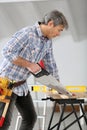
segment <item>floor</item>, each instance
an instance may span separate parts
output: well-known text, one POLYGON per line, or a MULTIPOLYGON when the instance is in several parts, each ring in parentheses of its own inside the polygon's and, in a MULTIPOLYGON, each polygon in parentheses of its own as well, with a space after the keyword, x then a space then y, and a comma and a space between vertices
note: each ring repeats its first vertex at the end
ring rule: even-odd
MULTIPOLYGON (((46 118, 45 123, 45 130, 47 130, 50 118, 51 117, 52 107, 48 107, 50 108, 47 108, 46 113, 46 117, 45 120, 46 118)), ((15 107, 14 110, 12 122, 11 127, 10 126, 9 130, 15 130, 15 126, 17 119, 17 111, 15 107)), ((73 115, 71 116, 67 119, 66 118, 66 122, 65 120, 61 125, 60 130, 63 130, 64 129, 64 125, 65 126, 75 119, 75 116, 73 115)), ((42 119, 37 119, 37 121, 35 125, 34 130, 43 130, 42 127, 42 119)), ((55 113, 52 124, 56 123, 58 121, 60 113, 59 112, 55 112, 55 113)), ((75 130, 73 129, 77 130, 80 130, 77 123, 75 123, 75 124, 68 128, 68 130, 75 130)), ((87 126, 84 121, 83 118, 80 120, 83 130, 87 130, 87 126)), ((42 110, 43 108, 38 109, 40 110, 40 115, 42 112, 42 110)), ((56 130, 58 128, 55 128, 52 130, 56 130)), ((66 111, 65 115, 68 114, 66 111)), ((20 122, 19 120, 19 126, 20 124, 21 120, 20 122)), ((79 111, 78 114, 79 116, 79 111)))

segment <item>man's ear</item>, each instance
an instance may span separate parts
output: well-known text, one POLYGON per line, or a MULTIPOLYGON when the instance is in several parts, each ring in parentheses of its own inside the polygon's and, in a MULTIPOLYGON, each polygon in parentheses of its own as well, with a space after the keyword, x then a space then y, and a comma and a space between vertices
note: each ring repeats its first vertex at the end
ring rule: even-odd
POLYGON ((50 26, 54 27, 54 24, 52 19, 51 21, 49 21, 47 25, 50 26))

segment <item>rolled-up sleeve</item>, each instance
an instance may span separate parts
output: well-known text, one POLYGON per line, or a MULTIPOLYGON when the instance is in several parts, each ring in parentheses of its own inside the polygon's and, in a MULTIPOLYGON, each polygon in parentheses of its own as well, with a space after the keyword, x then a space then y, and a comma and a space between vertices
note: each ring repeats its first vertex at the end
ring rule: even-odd
POLYGON ((8 42, 5 46, 2 51, 3 56, 9 61, 12 61, 16 59, 21 51, 24 47, 27 42, 27 35, 24 33, 20 34, 18 36, 14 35, 8 42))

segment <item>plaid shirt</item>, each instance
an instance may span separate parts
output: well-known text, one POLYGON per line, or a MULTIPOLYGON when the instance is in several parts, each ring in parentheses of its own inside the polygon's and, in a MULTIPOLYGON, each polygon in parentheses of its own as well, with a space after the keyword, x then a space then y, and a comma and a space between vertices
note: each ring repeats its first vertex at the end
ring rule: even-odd
MULTIPOLYGON (((19 56, 31 62, 35 62, 36 63, 43 59, 45 63, 45 66, 49 73, 50 73, 59 80, 57 67, 53 56, 52 43, 53 42, 49 39, 43 36, 38 22, 36 22, 36 24, 32 26, 24 28, 15 33, 5 46, 2 51, 4 58, 3 56, 3 61, 0 67, 0 76, 7 77, 12 80, 19 81, 27 79, 30 75, 30 74, 29 70, 20 66, 17 66, 11 62, 19 56)), ((24 94, 26 95, 28 91, 28 88, 27 83, 24 83, 24 84, 18 87, 14 88, 13 92, 20 96, 24 95, 24 94)))

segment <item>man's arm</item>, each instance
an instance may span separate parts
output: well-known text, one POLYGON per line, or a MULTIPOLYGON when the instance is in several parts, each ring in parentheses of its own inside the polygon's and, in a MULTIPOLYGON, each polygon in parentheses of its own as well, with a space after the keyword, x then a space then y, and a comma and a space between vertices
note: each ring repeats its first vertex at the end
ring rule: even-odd
POLYGON ((13 60, 13 64, 26 68, 30 71, 30 72, 35 73, 41 70, 41 68, 38 64, 30 62, 27 60, 19 56, 17 58, 13 60))

